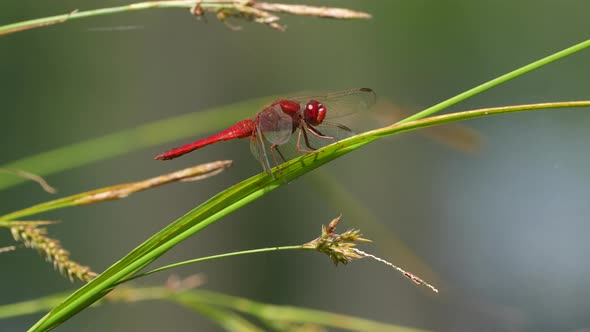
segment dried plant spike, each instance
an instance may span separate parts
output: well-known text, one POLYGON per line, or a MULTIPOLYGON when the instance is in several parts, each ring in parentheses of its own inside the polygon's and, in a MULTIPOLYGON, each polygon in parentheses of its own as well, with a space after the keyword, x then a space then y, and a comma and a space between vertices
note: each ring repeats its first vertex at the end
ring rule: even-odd
POLYGON ((354 259, 358 259, 363 257, 353 250, 353 246, 357 245, 353 242, 370 242, 370 240, 363 238, 359 230, 352 229, 340 234, 335 233, 336 227, 342 218, 342 215, 339 215, 326 226, 322 225, 321 236, 314 240, 304 245, 306 247, 311 247, 326 254, 331 258, 335 265, 341 263, 346 265, 354 259))
POLYGON ((13 221, 11 220, 9 221, 0 221, 0 227, 5 227, 12 228, 18 226, 32 226, 36 227, 44 225, 49 225, 58 223, 60 221, 40 220, 17 220, 13 221))
POLYGON ((57 192, 55 188, 51 186, 40 176, 32 173, 17 169, 5 168, 0 168, 0 171, 9 173, 28 179, 38 183, 42 188, 44 190, 49 193, 53 194, 57 192))
POLYGON ((32 20, 24 23, 29 23, 27 24, 13 24, 10 28, 6 29, 0 30, 0 36, 6 34, 13 33, 30 29, 56 24, 63 23, 69 19, 73 15, 78 12, 77 8, 70 13, 56 16, 50 17, 46 19, 32 20))
POLYGON ((15 240, 23 243, 26 247, 36 249, 44 256, 47 261, 52 263, 55 269, 59 270, 62 275, 66 275, 71 282, 75 278, 87 282, 93 279, 97 275, 87 266, 83 266, 69 258, 70 253, 62 247, 60 241, 47 237, 47 230, 44 228, 39 228, 34 225, 20 225, 11 227, 11 232, 15 240))
POLYGON ((104 201, 124 198, 136 192, 153 188, 162 185, 178 181, 193 181, 215 175, 228 168, 232 165, 232 160, 223 160, 203 164, 166 174, 154 177, 146 180, 107 187, 93 190, 39 204, 4 215, 0 216, 0 227, 11 227, 16 225, 13 220, 19 219, 33 214, 66 207, 96 203, 104 201))
POLYGON ((12 251, 16 250, 16 246, 9 246, 5 247, 1 247, 0 249, 0 253, 3 253, 12 251))
POLYGON ((311 247, 326 254, 331 258, 335 265, 339 263, 346 264, 353 260, 368 257, 383 263, 397 270, 416 284, 426 286, 438 294, 438 289, 412 273, 408 272, 393 264, 385 260, 356 248, 355 242, 371 242, 371 240, 364 238, 358 229, 351 229, 341 234, 337 234, 335 230, 342 218, 342 215, 339 215, 326 226, 322 225, 322 232, 320 237, 304 245, 306 247, 311 247))
POLYGON ((232 160, 223 160, 199 165, 159 176, 145 180, 131 183, 122 184, 106 188, 96 190, 85 193, 75 200, 75 205, 80 205, 97 203, 102 201, 120 199, 124 198, 135 192, 146 190, 158 186, 178 181, 192 181, 199 180, 216 175, 231 166, 232 160))
POLYGON ((370 19, 371 15, 367 13, 343 8, 324 7, 303 5, 284 4, 276 3, 259 2, 253 4, 253 7, 263 10, 280 13, 286 13, 295 15, 337 19, 370 19))
POLYGON ((153 1, 139 2, 121 6, 82 11, 75 10, 65 14, 29 20, 0 26, 0 36, 36 28, 63 23, 67 21, 101 15, 121 13, 159 8, 188 8, 191 15, 198 17, 204 17, 207 11, 215 13, 220 20, 224 20, 229 17, 248 20, 267 25, 273 29, 284 32, 284 27, 277 23, 280 18, 275 14, 289 14, 293 15, 335 19, 368 19, 372 17, 368 13, 342 8, 334 8, 330 7, 260 2, 252 0, 163 0, 159 1, 153 1))

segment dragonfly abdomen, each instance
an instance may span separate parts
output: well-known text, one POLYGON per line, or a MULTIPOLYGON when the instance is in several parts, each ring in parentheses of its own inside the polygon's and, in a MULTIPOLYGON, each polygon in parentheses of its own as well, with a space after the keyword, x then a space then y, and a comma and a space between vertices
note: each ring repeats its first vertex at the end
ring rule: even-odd
POLYGON ((241 121, 226 129, 216 134, 170 150, 163 153, 155 157, 156 160, 166 160, 173 159, 200 148, 220 141, 224 141, 249 137, 251 136, 256 126, 253 119, 247 119, 241 121))

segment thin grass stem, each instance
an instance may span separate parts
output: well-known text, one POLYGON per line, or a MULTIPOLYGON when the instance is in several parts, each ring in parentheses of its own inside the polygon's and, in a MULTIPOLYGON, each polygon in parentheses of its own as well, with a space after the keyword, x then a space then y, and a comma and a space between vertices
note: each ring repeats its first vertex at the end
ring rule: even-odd
POLYGON ((313 250, 314 248, 301 245, 294 245, 292 246, 285 246, 265 248, 226 253, 217 255, 215 255, 188 260, 167 265, 142 273, 135 275, 132 277, 122 280, 115 285, 117 285, 142 277, 143 277, 159 272, 178 267, 205 261, 211 260, 231 257, 244 255, 277 251, 288 250, 313 250))
POLYGON ((529 64, 477 86, 435 105, 402 120, 397 123, 399 124, 421 119, 439 112, 462 101, 516 78, 544 66, 590 47, 590 39, 589 39, 582 42, 529 64))

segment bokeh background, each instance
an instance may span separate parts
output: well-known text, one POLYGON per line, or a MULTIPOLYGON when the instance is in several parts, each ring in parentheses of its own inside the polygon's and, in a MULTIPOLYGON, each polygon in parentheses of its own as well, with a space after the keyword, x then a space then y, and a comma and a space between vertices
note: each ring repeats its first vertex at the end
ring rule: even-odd
MULTIPOLYGON (((269 303, 302 306, 437 331, 586 331, 590 326, 589 232, 590 116, 586 109, 521 113, 465 122, 481 139, 476 152, 461 151, 415 132, 377 141, 331 163, 229 215, 164 255, 155 265, 230 251, 307 242, 317 236, 321 224, 344 212, 340 230, 359 226, 367 237, 381 240, 363 247, 432 281, 442 290, 438 295, 416 286, 386 266, 366 259, 335 268, 326 256, 311 253, 285 252, 221 260, 180 268, 174 272, 184 276, 199 272, 208 276, 205 288, 269 303), (327 189, 326 180, 338 185, 338 196, 327 189), (339 200, 345 194, 359 206, 339 200)), ((375 17, 368 21, 339 21, 283 15, 284 34, 257 24, 233 21, 244 29, 234 32, 211 16, 201 21, 178 9, 164 9, 90 18, 0 37, 1 165, 32 155, 162 119, 254 98, 303 90, 331 91, 354 87, 370 87, 408 112, 415 112, 511 70, 588 38, 589 1, 308 1, 304 3, 345 7, 369 12, 375 17)), ((134 181, 206 161, 234 159, 234 167, 221 175, 198 183, 174 184, 131 196, 124 200, 51 212, 39 218, 63 221, 49 230, 72 252, 72 258, 102 271, 170 222, 223 189, 261 171, 250 154, 247 141, 223 142, 169 163, 152 161, 153 156, 172 146, 193 140, 192 136, 46 177, 62 196, 122 182, 134 181)), ((524 103, 590 99, 590 58, 587 51, 557 62, 454 107, 448 111, 524 103)), ((57 329, 61 331, 174 330, 221 331, 202 316, 169 303, 143 302, 130 305, 114 304, 86 310, 57 329)), ((1 304, 30 299, 77 288, 59 275, 32 250, 21 250, 0 255, 1 304)), ((69 12, 125 4, 121 1, 18 1, 3 1, 0 24, 69 12)), ((30 182, 0 191, 2 214, 53 198, 30 182)), ((23 331, 41 317, 37 315, 0 321, 0 331, 23 331)), ((139 285, 163 284, 169 273, 143 278, 139 285)), ((0 246, 13 244, 9 232, 0 232, 0 246)))

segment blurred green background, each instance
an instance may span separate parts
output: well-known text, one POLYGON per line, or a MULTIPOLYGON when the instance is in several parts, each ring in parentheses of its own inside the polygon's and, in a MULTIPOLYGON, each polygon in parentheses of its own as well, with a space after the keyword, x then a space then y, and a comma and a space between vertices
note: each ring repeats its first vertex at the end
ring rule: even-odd
MULTIPOLYGON (((416 286, 386 266, 365 259, 335 268, 326 256, 311 253, 285 252, 221 260, 175 269, 182 277, 199 272, 208 276, 206 288, 270 303, 302 306, 437 331, 584 331, 589 328, 590 287, 588 258, 590 158, 588 152, 590 117, 586 110, 560 110, 509 115, 472 121, 467 124, 478 132, 484 142, 477 153, 465 153, 413 133, 380 140, 346 156, 250 204, 188 240, 157 261, 157 265, 228 251, 301 243, 314 239, 324 224, 341 212, 345 214, 339 230, 359 226, 368 239, 383 236, 363 227, 364 219, 373 219, 405 242, 417 259, 391 249, 391 243, 377 243, 361 247, 434 282, 442 292, 437 295, 416 286), (350 204, 336 202, 318 183, 324 172, 367 210, 355 218, 350 204)), ((0 165, 38 153, 162 119, 253 98, 304 90, 331 91, 367 86, 413 113, 504 73, 588 38, 589 1, 371 1, 306 1, 307 4, 345 7, 369 12, 375 17, 368 21, 339 21, 283 15, 284 34, 257 24, 233 21, 244 29, 233 32, 209 14, 207 20, 197 20, 184 10, 164 9, 90 18, 0 37, 1 154, 0 165)), ((46 177, 62 196, 114 184, 138 180, 195 164, 220 159, 234 159, 234 167, 219 176, 199 183, 175 184, 134 195, 128 199, 47 213, 39 218, 63 221, 49 229, 72 253, 72 258, 102 271, 162 227, 221 190, 261 171, 245 141, 222 142, 171 162, 155 162, 154 155, 193 138, 145 149, 46 177)), ((590 58, 586 50, 456 106, 452 110, 537 102, 590 99, 590 58)), ((221 331, 218 327, 190 311, 169 303, 149 302, 130 305, 114 304, 86 310, 57 329, 61 331, 174 330, 221 331)), ((19 250, 1 255, 1 305, 74 289, 32 250, 19 250)), ((49 2, 8 0, 0 8, 0 24, 82 10, 127 4, 121 1, 49 2)), ((53 198, 31 182, 0 191, 2 214, 53 198)), ((0 320, 0 331, 26 330, 40 315, 0 320)), ((139 285, 162 284, 168 273, 141 279, 139 285)), ((0 233, 0 247, 13 243, 8 231, 0 233)))

